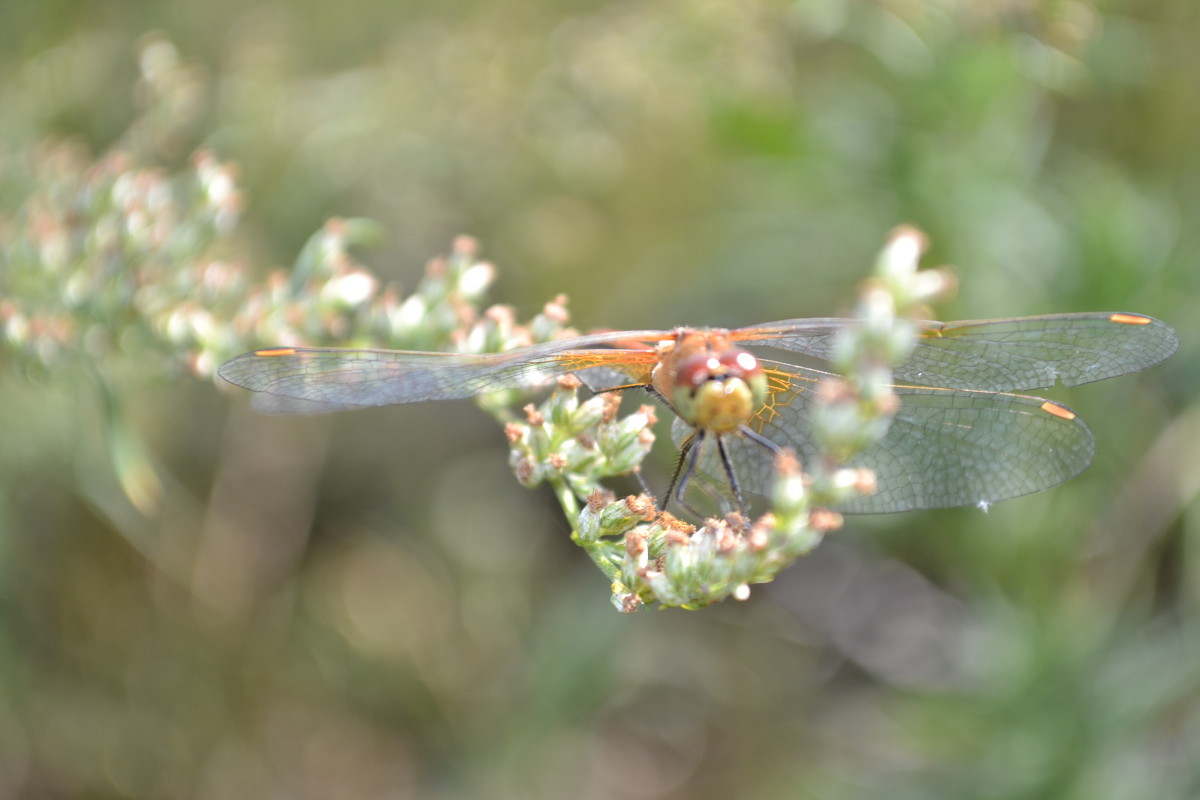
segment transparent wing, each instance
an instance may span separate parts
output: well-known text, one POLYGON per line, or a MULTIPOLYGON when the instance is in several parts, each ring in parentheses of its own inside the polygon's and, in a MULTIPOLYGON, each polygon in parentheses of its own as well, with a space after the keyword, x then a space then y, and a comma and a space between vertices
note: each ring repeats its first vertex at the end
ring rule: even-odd
POLYGON ((490 391, 537 386, 563 374, 576 373, 592 388, 606 388, 619 379, 631 384, 646 383, 657 356, 652 349, 585 349, 612 342, 666 338, 670 333, 647 331, 598 334, 558 341, 497 354, 478 355, 380 350, 321 348, 273 348, 246 353, 223 364, 218 372, 225 380, 255 392, 251 404, 261 412, 312 414, 411 402, 466 398, 490 391))
MULTIPOLYGON (((1178 347, 1178 339, 1172 327, 1145 315, 1117 312, 1098 312, 1001 319, 952 322, 923 322, 918 343, 910 360, 894 372, 898 381, 950 388, 995 391, 1014 391, 1051 387, 1058 380, 1069 386, 1101 380, 1147 368, 1169 357, 1178 347)), ((835 334, 853 321, 841 319, 798 319, 738 329, 731 336, 743 344, 769 346, 803 353, 822 359, 830 359, 835 334)))
MULTIPOLYGON (((1038 398, 1010 394, 898 385, 901 406, 886 436, 850 461, 851 466, 871 468, 877 476, 878 492, 852 501, 839 510, 854 513, 882 513, 991 503, 1047 489, 1075 476, 1088 466, 1094 454, 1094 438, 1084 422, 1062 405, 1038 398)), ((769 399, 749 426, 778 445, 794 447, 804 464, 817 458, 811 422, 818 385, 833 375, 777 362, 763 362, 771 386, 769 399)), ((766 448, 742 436, 730 435, 726 441, 737 477, 745 490, 761 495, 769 492, 773 481, 773 456, 766 448)), ((713 480, 725 483, 713 448, 706 448, 701 467, 713 480)), ((673 432, 678 442, 691 431, 688 426, 677 423, 673 432)))

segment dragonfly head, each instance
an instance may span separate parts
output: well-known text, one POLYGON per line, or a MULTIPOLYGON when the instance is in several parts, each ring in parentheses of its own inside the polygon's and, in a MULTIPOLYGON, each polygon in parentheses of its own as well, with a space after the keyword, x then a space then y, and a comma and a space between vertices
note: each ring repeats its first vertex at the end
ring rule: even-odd
POLYGON ((677 411, 684 420, 704 430, 719 434, 733 432, 748 421, 762 403, 766 394, 766 378, 756 357, 743 350, 732 348, 718 354, 698 353, 687 357, 680 362, 675 372, 672 399, 677 411))

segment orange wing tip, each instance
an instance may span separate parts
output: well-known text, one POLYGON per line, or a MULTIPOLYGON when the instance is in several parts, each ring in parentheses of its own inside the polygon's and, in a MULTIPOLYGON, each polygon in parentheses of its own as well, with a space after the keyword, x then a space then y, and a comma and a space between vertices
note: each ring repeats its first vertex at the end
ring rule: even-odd
POLYGON ((270 357, 294 355, 296 352, 295 348, 273 348, 254 351, 252 355, 259 357, 270 357))
POLYGON ((1046 401, 1039 407, 1045 412, 1054 416, 1067 420, 1071 420, 1075 419, 1077 415, 1069 409, 1056 403, 1050 401, 1046 401))
POLYGON ((1122 324, 1145 325, 1151 323, 1151 318, 1142 315, 1119 313, 1115 313, 1109 316, 1109 322, 1122 324))

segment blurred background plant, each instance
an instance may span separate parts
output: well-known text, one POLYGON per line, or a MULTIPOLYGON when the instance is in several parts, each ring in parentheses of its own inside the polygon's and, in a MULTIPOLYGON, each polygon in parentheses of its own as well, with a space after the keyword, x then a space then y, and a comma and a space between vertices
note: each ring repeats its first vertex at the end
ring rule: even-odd
MULTIPOLYGON (((1200 15, 1191 0, 897 3, 850 0, 578 4, 184 3, 142 7, 106 1, 0 7, 0 322, 4 327, 0 438, 0 797, 584 797, 1189 798, 1200 794, 1200 567, 1196 507, 1200 228, 1187 224, 1200 206, 1200 104, 1193 88, 1200 15), (605 583, 569 543, 552 496, 516 490, 494 424, 467 406, 394 408, 326 419, 262 419, 197 380, 226 352, 287 340, 331 341, 427 288, 414 268, 462 230, 477 234, 504 271, 496 290, 526 319, 565 291, 581 328, 725 325, 840 313, 884 233, 902 220, 921 226, 963 283, 945 318, 1106 309, 1146 312, 1174 323, 1184 344, 1178 356, 1147 374, 1055 394, 1089 419, 1100 445, 1095 466, 1067 486, 990 509, 858 518, 752 600, 704 612, 616 616, 600 598, 605 583), (373 283, 353 253, 370 242, 373 283)), ((668 460, 646 464, 651 484, 663 485, 668 460)))

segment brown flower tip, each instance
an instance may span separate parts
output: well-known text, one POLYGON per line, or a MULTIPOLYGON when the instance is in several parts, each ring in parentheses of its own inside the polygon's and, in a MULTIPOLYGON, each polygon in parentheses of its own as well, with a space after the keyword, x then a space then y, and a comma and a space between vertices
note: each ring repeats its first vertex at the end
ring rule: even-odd
POLYGON ((504 427, 504 433, 510 444, 516 444, 522 439, 524 431, 524 427, 516 423, 509 422, 504 427))
POLYGON ((536 471, 536 465, 530 458, 521 458, 518 462, 515 469, 516 475, 519 481, 524 484, 529 482, 532 478, 536 471))
POLYGON ((548 460, 549 464, 555 469, 560 471, 566 468, 568 464, 568 460, 567 457, 559 453, 554 453, 549 455, 548 460))
POLYGON ((770 541, 769 534, 776 526, 776 519, 773 513, 768 512, 759 518, 751 527, 746 537, 749 546, 753 551, 760 552, 764 550, 769 546, 770 541))
POLYGON ((696 530, 695 526, 681 520, 670 513, 665 511, 657 513, 657 521, 668 533, 668 537, 672 534, 681 534, 685 540, 693 534, 696 530))
POLYGON ((646 534, 642 531, 638 529, 633 529, 626 533, 625 538, 626 551, 628 556, 636 559, 643 555, 646 550, 646 534))
POLYGON ((687 544, 691 538, 691 533, 683 529, 671 527, 664 532, 664 538, 668 545, 673 546, 677 546, 687 544))
POLYGON ((651 426, 657 423, 656 410, 654 406, 646 404, 641 406, 639 409, 639 413, 645 415, 647 419, 647 424, 651 426))
POLYGON ((451 250, 454 255, 465 258, 473 258, 479 253, 479 241, 474 237, 466 235, 459 235, 454 238, 451 250))
POLYGON ((855 471, 855 478, 853 484, 855 490, 862 494, 873 494, 877 489, 877 480, 874 472, 868 468, 860 468, 855 471))
POLYGON ((483 314, 485 318, 501 327, 507 328, 516 326, 516 318, 514 309, 510 305, 494 304, 486 309, 483 314))
POLYGON ((564 324, 569 321, 569 313, 566 307, 569 298, 564 294, 559 294, 544 306, 543 313, 548 319, 559 324, 564 324))
POLYGON ((631 496, 625 499, 626 505, 630 512, 644 520, 650 520, 656 515, 657 511, 654 501, 645 495, 631 496))
POLYGON ((741 538, 732 527, 724 527, 719 531, 718 542, 718 551, 722 554, 728 554, 732 552, 740 542, 741 538))
POLYGON ((574 374, 566 374, 561 376, 557 379, 558 385, 565 390, 573 390, 577 389, 582 385, 582 381, 574 374))
POLYGON ((444 258, 440 257, 436 257, 429 260, 426 265, 425 271, 428 276, 435 277, 443 276, 447 271, 447 264, 444 258))
MULTIPOLYGON (((922 271, 920 275, 929 276, 924 279, 931 283, 931 291, 936 292, 937 296, 942 297, 952 296, 957 293, 959 282, 957 276, 950 267, 939 267, 938 268, 922 271)), ((918 318, 934 319, 933 314, 918 318)))
POLYGON ((831 378, 823 381, 818 385, 818 396, 821 401, 830 404, 834 404, 853 401, 856 399, 854 392, 844 379, 838 378, 831 378))
POLYGON ((698 539, 710 541, 716 543, 718 548, 722 548, 726 536, 730 534, 731 529, 725 520, 713 517, 705 520, 703 525, 698 531, 696 535, 698 539))
POLYGON ((604 490, 597 489, 588 495, 587 502, 589 511, 593 513, 598 513, 607 505, 613 501, 612 494, 604 490))
POLYGON ((624 595, 621 599, 622 613, 635 613, 642 605, 642 600, 636 595, 631 593, 624 595))
POLYGON ((876 407, 880 413, 890 415, 894 414, 899 410, 901 403, 898 396, 894 391, 889 390, 878 395, 875 400, 876 407))
POLYGON ((530 425, 537 427, 543 426, 545 422, 545 418, 543 414, 539 412, 533 404, 527 404, 523 409, 526 415, 527 420, 530 425))
POLYGON ((611 423, 616 417, 619 411, 622 397, 622 393, 617 390, 612 392, 606 392, 603 396, 603 400, 602 419, 604 423, 611 423))
POLYGON ((808 521, 809 527, 821 533, 827 533, 841 528, 843 524, 843 514, 826 509, 817 508, 810 511, 808 521))
POLYGON ((918 254, 924 253, 928 249, 929 241, 925 233, 911 224, 901 224, 891 230, 888 235, 888 246, 893 246, 903 240, 907 240, 906 245, 915 248, 918 254))
POLYGON ((786 448, 775 456, 774 466, 776 474, 785 477, 798 477, 801 473, 801 467, 794 451, 790 448, 786 448))

